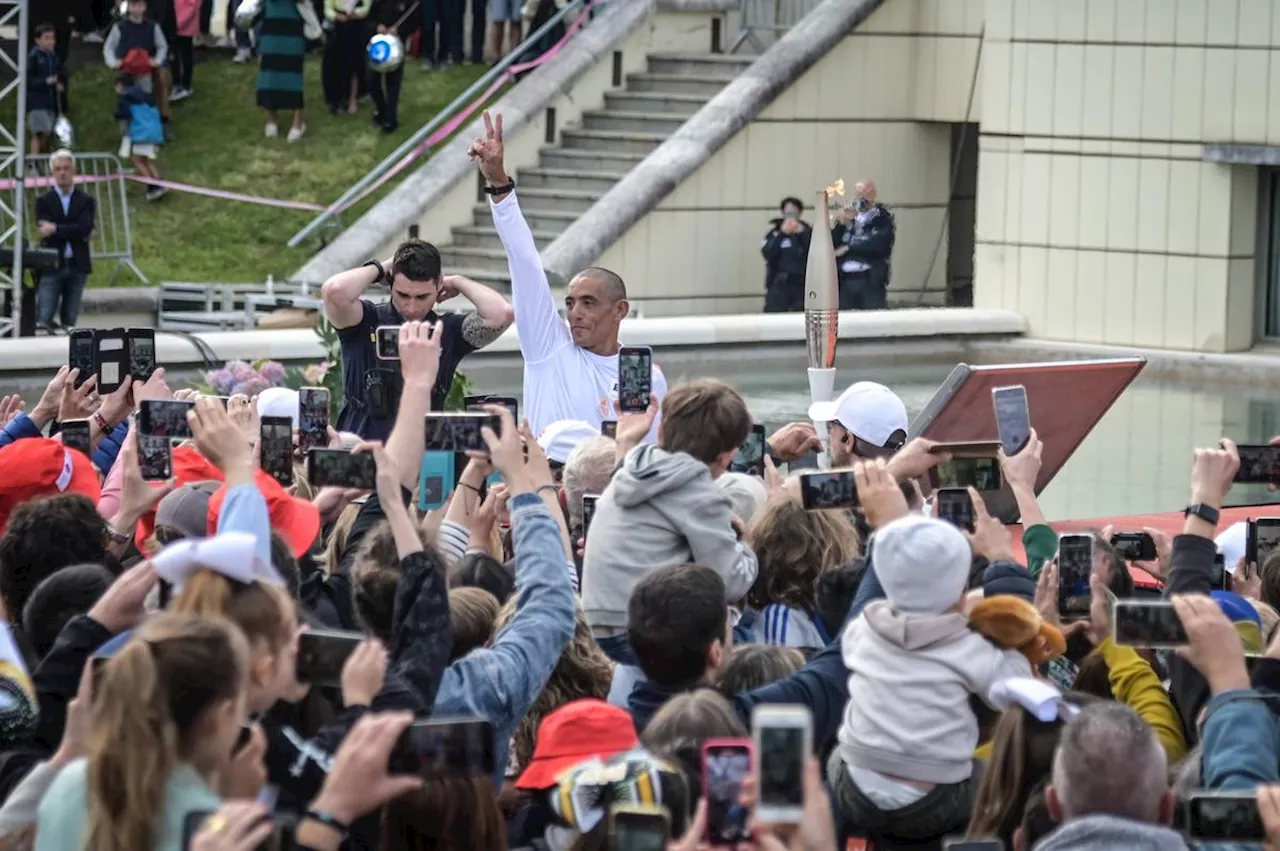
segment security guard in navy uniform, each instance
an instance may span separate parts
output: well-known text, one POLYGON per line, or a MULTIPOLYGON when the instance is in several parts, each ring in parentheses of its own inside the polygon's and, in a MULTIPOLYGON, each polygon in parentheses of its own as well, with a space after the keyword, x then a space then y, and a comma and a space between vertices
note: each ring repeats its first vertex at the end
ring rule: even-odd
POLYGON ((766 262, 766 287, 765 312, 796 312, 804 310, 805 277, 812 227, 801 219, 804 209, 802 202, 793 197, 783 199, 780 205, 781 217, 771 220, 771 228, 764 238, 762 252, 766 262))

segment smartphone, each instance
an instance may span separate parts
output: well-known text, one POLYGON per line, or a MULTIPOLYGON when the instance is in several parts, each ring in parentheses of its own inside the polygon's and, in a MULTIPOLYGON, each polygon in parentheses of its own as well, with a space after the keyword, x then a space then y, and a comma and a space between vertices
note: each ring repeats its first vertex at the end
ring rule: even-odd
POLYGON ((469 412, 470 413, 428 414, 426 418, 425 432, 426 436, 426 450, 459 453, 469 451, 488 452, 488 446, 483 437, 482 428, 487 425, 499 436, 501 435, 501 420, 499 416, 481 413, 469 412))
POLYGON ((68 367, 79 371, 74 385, 77 388, 95 372, 95 342, 96 334, 94 330, 77 328, 72 330, 69 335, 68 367))
POLYGON ((394 419, 397 411, 399 395, 399 374, 393 370, 377 368, 366 371, 364 377, 364 396, 370 417, 377 419, 394 419))
POLYGON ((765 471, 765 459, 766 446, 765 429, 763 425, 755 424, 733 458, 730 463, 730 471, 741 473, 763 478, 765 471))
POLYGON ((1234 482, 1241 483, 1280 484, 1280 446, 1262 445, 1238 445, 1240 465, 1234 478, 1234 482))
POLYGON ((94 363, 93 372, 97 377, 96 388, 101 395, 106 395, 116 391, 123 380, 129 377, 129 359, 127 333, 123 328, 98 330, 94 339, 94 363))
POLYGON ((84 419, 62 421, 60 428, 60 434, 65 447, 77 450, 87 456, 92 456, 92 446, 89 420, 84 419))
POLYGON ((594 494, 585 494, 582 498, 582 537, 585 542, 593 518, 599 496, 594 494))
POLYGON ((609 808, 608 851, 666 851, 670 836, 670 820, 667 811, 660 807, 649 807, 621 804, 614 804, 609 808))
POLYGON ((1214 565, 1212 577, 1212 587, 1216 590, 1230 590, 1231 575, 1226 571, 1225 556, 1220 552, 1216 552, 1214 558, 1214 565))
POLYGON ((455 455, 451 452, 428 451, 423 454, 422 464, 419 471, 418 496, 418 506, 421 511, 425 512, 437 509, 443 506, 452 492, 457 478, 455 474, 455 455))
POLYGON ((1257 565, 1260 570, 1269 555, 1280 542, 1280 518, 1260 518, 1248 521, 1246 529, 1246 561, 1257 565))
POLYGON ((702 790, 707 803, 707 827, 706 840, 713 846, 727 846, 736 847, 738 843, 751 840, 750 822, 750 810, 740 804, 743 783, 751 772, 752 748, 750 739, 718 739, 707 739, 702 748, 702 790))
POLYGON ((1160 600, 1117 600, 1113 608, 1112 623, 1115 644, 1146 648, 1175 648, 1187 646, 1189 642, 1185 629, 1171 602, 1160 600))
POLYGON ((1003 450, 1009 456, 1016 454, 1024 448, 1029 440, 1031 426, 1026 391, 1023 385, 996 388, 992 391, 996 422, 1003 450))
POLYGON ((652 378, 652 350, 648 347, 632 347, 624 346, 619 350, 618 375, 618 405, 617 410, 621 413, 641 413, 647 410, 651 400, 652 378))
POLYGON ((145 434, 138 434, 137 439, 140 472, 143 479, 147 481, 161 481, 168 480, 172 475, 171 443, 168 437, 145 434))
POLYGON ((132 378, 144 382, 150 378, 156 367, 155 333, 153 329, 147 328, 131 328, 126 330, 129 362, 129 373, 132 378))
POLYGON ((496 736, 493 726, 488 721, 476 718, 434 718, 416 722, 406 729, 393 749, 389 766, 389 772, 426 775, 447 773, 489 777, 494 773, 496 765, 496 736))
POLYGON ((193 409, 195 403, 175 400, 145 400, 140 404, 139 415, 139 434, 160 436, 171 439, 185 439, 193 437, 187 417, 188 412, 193 409))
POLYGON ((858 499, 853 471, 848 469, 801 474, 800 479, 802 505, 807 510, 840 509, 858 506, 858 499))
POLYGON ((972 487, 981 492, 997 491, 1001 489, 1003 483, 999 461, 994 457, 969 457, 967 458, 954 458, 950 461, 938 465, 930 471, 930 480, 933 488, 963 488, 972 487))
POLYGON ((294 483, 293 455, 292 418, 288 416, 263 416, 260 421, 260 467, 286 488, 294 483))
POLYGON ((400 331, 400 326, 378 326, 375 330, 375 340, 376 358, 384 360, 399 360, 399 354, 398 343, 400 331))
POLYGON ((1150 535, 1144 532, 1124 532, 1113 534, 1110 542, 1120 557, 1126 561, 1155 561, 1158 557, 1155 541, 1150 535))
POLYGON ((519 404, 517 398, 510 396, 489 396, 484 403, 488 405, 499 405, 507 408, 511 414, 514 422, 520 424, 519 411, 519 404))
POLYGON ((616 439, 617 433, 617 421, 612 419, 602 420, 601 427, 601 435, 610 438, 616 439))
POLYGON ((959 528, 970 532, 974 532, 975 509, 970 495, 967 489, 959 487, 939 488, 935 493, 935 516, 959 528))
POLYGON ((942 846, 943 851, 1006 851, 1003 841, 999 837, 980 838, 967 838, 959 837, 951 839, 944 839, 942 846))
POLYGON ((330 687, 340 687, 343 667, 365 637, 362 632, 331 630, 309 630, 299 633, 296 660, 296 677, 298 682, 330 687))
POLYGON ((1189 796, 1186 802, 1187 818, 1187 834, 1191 839, 1212 842, 1228 842, 1261 843, 1268 838, 1258 810, 1256 793, 1241 793, 1201 791, 1189 796))
POLYGON ((756 705, 752 714, 752 732, 757 780, 756 817, 765 824, 796 824, 802 820, 805 763, 812 752, 812 717, 808 707, 801 705, 756 705))
POLYGON ((317 447, 326 447, 328 443, 330 393, 325 387, 304 387, 299 389, 298 452, 305 454, 311 449, 317 447))
POLYGON ((1089 534, 1072 534, 1060 536, 1058 556, 1058 590, 1059 612, 1063 618, 1076 618, 1087 617, 1091 603, 1090 581, 1094 556, 1094 537, 1089 534))
POLYGON ((307 456, 307 474, 309 484, 315 488, 331 486, 365 490, 373 490, 376 486, 376 463, 372 453, 352 453, 346 450, 334 449, 311 448, 307 456))

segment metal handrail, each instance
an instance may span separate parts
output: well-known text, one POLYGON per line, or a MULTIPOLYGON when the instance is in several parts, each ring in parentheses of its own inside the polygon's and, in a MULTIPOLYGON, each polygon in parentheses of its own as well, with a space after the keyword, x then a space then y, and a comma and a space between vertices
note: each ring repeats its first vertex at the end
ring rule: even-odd
POLYGON ((458 111, 472 102, 475 97, 485 91, 525 54, 526 50, 549 32, 573 10, 584 8, 591 0, 572 0, 550 19, 442 110, 431 120, 345 191, 329 208, 320 213, 289 240, 288 246, 294 248, 310 236, 355 198, 444 124, 458 111))

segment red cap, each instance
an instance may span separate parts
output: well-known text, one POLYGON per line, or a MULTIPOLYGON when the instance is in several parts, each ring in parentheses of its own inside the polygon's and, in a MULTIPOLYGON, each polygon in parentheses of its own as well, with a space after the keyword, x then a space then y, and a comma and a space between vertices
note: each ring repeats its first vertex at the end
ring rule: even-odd
MULTIPOLYGON (((318 508, 311 502, 290 496, 281 484, 262 469, 255 472, 255 484, 267 503, 271 529, 283 538, 297 559, 309 552, 319 533, 321 524, 318 508)), ((218 515, 228 490, 223 486, 210 498, 208 520, 210 529, 216 529, 218 515)))
POLYGON ((536 790, 551 788, 563 772, 589 759, 604 758, 635 748, 639 743, 633 719, 626 710, 597 699, 581 699, 566 704, 545 717, 539 726, 533 758, 515 784, 519 789, 536 790))
POLYGON ((0 533, 6 527, 10 515, 17 506, 25 501, 61 493, 75 493, 87 496, 96 506, 101 498, 101 488, 98 474, 89 458, 79 451, 66 448, 60 441, 41 437, 20 439, 0 449, 0 469, 5 473, 0 478, 0 533))

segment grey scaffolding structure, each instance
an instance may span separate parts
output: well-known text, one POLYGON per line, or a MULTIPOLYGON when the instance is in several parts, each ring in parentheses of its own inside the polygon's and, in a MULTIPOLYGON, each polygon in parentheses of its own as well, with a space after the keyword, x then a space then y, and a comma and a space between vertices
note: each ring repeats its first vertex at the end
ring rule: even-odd
POLYGON ((13 179, 12 191, 0 191, 0 248, 12 249, 12 265, 7 269, 0 269, 0 282, 11 290, 11 316, 0 316, 0 336, 17 336, 20 325, 25 224, 26 130, 26 76, 29 45, 28 0, 0 0, 0 67, 0 75, 7 79, 0 88, 0 102, 16 93, 16 112, 0 118, 0 177, 13 179), (14 38, 10 39, 2 36, 15 29, 14 38))

